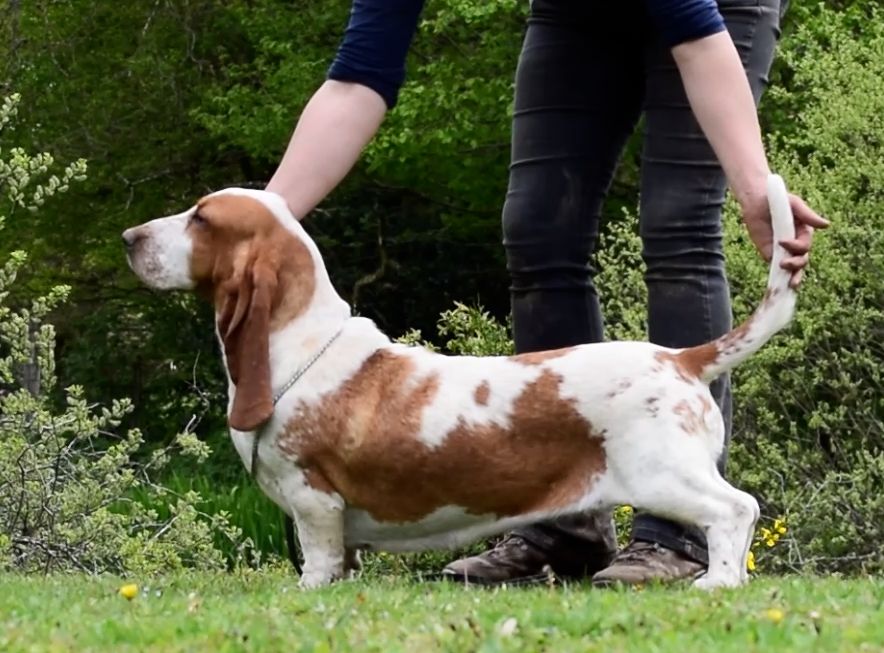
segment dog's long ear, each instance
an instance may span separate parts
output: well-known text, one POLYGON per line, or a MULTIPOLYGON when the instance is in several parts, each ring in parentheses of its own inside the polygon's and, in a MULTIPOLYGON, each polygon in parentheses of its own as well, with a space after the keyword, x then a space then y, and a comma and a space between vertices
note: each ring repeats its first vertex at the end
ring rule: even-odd
POLYGON ((259 258, 247 269, 243 270, 238 283, 234 284, 226 296, 218 320, 218 327, 223 344, 229 373, 235 388, 234 400, 228 422, 232 428, 242 431, 254 430, 269 419, 273 411, 269 356, 270 316, 278 282, 275 270, 259 258))

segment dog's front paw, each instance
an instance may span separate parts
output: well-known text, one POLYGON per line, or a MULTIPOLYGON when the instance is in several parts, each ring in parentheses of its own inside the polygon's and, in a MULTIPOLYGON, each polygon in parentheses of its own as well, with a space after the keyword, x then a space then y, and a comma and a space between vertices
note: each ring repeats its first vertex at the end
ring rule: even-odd
POLYGON ((323 574, 314 574, 306 573, 301 576, 298 584, 300 588, 305 590, 314 589, 330 584, 333 580, 330 576, 323 574))
POLYGON ((311 571, 305 570, 299 581, 299 587, 305 590, 314 589, 328 585, 343 577, 343 572, 311 571))

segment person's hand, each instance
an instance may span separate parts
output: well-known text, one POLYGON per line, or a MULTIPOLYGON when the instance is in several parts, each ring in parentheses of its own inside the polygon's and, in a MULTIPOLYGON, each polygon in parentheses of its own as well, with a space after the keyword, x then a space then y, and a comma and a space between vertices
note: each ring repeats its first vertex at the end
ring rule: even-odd
MULTIPOLYGON (((790 194, 789 197, 795 225, 795 238, 778 243, 790 254, 780 262, 782 268, 791 272, 790 288, 797 288, 803 279, 804 271, 808 263, 814 230, 828 228, 829 222, 811 209, 798 195, 790 194)), ((752 199, 740 202, 744 220, 749 236, 765 261, 770 261, 773 253, 773 237, 770 212, 767 196, 763 194, 752 199)))

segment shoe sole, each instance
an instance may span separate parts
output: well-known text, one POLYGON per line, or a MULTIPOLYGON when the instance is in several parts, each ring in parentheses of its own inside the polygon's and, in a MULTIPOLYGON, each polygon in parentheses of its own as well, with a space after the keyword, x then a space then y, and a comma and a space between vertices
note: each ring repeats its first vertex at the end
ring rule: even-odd
POLYGON ((559 583, 559 579, 555 575, 549 574, 541 574, 526 576, 505 580, 490 580, 485 578, 463 574, 458 574, 441 572, 439 573, 422 575, 422 580, 449 582, 464 585, 473 585, 485 587, 505 586, 517 586, 551 584, 559 583))
POLYGON ((687 575, 675 578, 670 578, 666 579, 658 577, 642 580, 634 581, 630 581, 622 579, 593 579, 591 582, 592 586, 601 589, 636 587, 645 587, 649 585, 670 585, 682 583, 688 584, 701 577, 706 573, 706 569, 701 570, 692 575, 687 575))

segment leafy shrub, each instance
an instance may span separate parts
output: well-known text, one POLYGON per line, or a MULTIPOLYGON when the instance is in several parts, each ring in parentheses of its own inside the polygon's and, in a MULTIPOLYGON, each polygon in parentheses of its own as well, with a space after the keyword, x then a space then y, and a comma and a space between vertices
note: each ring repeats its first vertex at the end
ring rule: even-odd
MULTIPOLYGON (((817 237, 808 281, 803 285, 794 325, 737 371, 736 441, 733 470, 744 487, 765 499, 769 512, 789 514, 790 534, 777 561, 780 568, 880 572, 884 569, 884 497, 880 491, 884 484, 884 235, 879 224, 884 198, 884 60, 884 15, 874 7, 837 12, 820 5, 818 19, 795 31, 784 45, 781 76, 789 85, 773 85, 768 100, 777 112, 792 117, 769 139, 773 165, 816 209, 833 220, 833 228, 817 237)), ((754 297, 741 288, 759 288, 765 271, 747 247, 735 248, 740 236, 733 213, 729 222, 731 275, 739 297, 754 297)), ((748 308, 742 299, 737 309, 744 315, 748 308)))
MULTIPOLYGON (((147 455, 141 451, 142 435, 136 428, 121 434, 114 432, 133 407, 127 399, 114 401, 108 408, 89 404, 84 388, 71 386, 57 393, 54 360, 55 330, 45 321, 50 311, 66 298, 70 288, 58 286, 26 307, 9 307, 9 291, 27 257, 23 252, 15 252, 0 268, 0 569, 48 572, 58 570, 157 572, 185 567, 222 568, 227 562, 214 540, 222 537, 236 544, 240 560, 249 547, 224 514, 208 515, 199 510, 200 496, 193 492, 174 494, 151 479, 175 455, 191 455, 203 461, 210 451, 187 428, 173 442, 147 455), (160 500, 169 505, 165 515, 127 496, 137 489, 155 502, 160 500)), ((60 177, 49 174, 53 161, 49 154, 30 155, 15 147, 7 152, 0 148, 0 190, 8 210, 37 210, 46 197, 66 191, 69 184, 83 178, 87 167, 82 160, 68 166, 60 177)), ((0 137, 17 113, 18 96, 10 96, 0 106, 0 137)))
MULTIPOLYGON (((440 336, 446 338, 444 347, 447 353, 457 355, 486 356, 509 355, 514 352, 513 343, 506 326, 499 323, 481 307, 473 307, 457 302, 454 308, 443 312, 438 320, 437 329, 440 336)), ((418 344, 434 351, 439 350, 433 343, 425 340, 419 330, 410 330, 397 340, 406 344, 418 344)))

